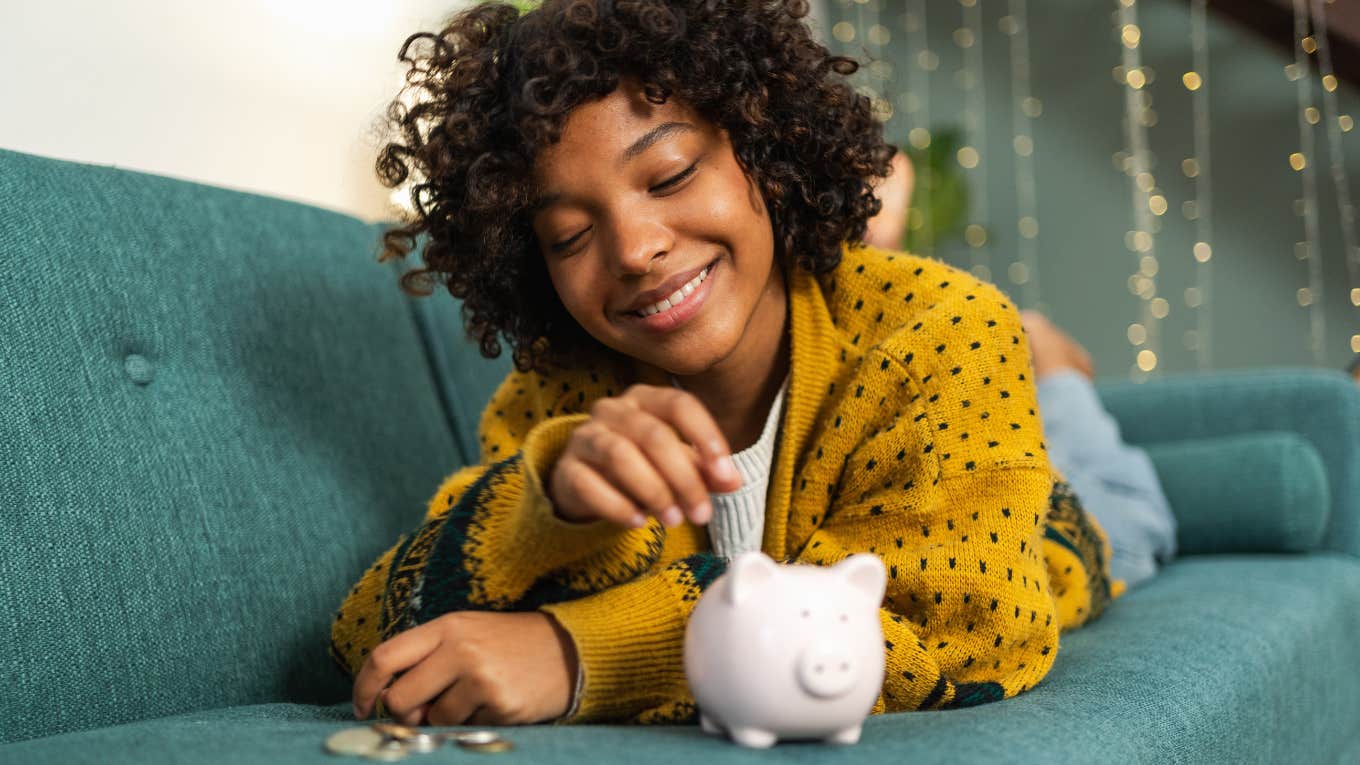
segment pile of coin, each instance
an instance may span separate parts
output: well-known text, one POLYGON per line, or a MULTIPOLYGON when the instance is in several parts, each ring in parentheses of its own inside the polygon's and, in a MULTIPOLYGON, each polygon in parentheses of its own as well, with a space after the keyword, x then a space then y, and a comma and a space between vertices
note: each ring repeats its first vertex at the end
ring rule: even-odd
POLYGON ((412 753, 426 753, 436 751, 448 740, 465 750, 483 753, 499 753, 513 750, 513 744, 493 731, 467 731, 443 733, 427 733, 413 727, 391 723, 376 723, 370 726, 350 728, 334 733, 325 740, 324 749, 331 754, 363 757, 371 760, 390 761, 402 760, 412 753))

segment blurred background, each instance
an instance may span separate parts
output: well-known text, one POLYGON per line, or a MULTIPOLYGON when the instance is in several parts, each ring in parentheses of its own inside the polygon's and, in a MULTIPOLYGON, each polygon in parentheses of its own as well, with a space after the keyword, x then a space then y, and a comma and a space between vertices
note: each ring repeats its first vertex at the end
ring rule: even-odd
MULTIPOLYGON (((1023 307, 1040 308, 1091 352, 1099 376, 1143 380, 1170 372, 1282 365, 1346 366, 1360 351, 1360 243, 1356 239, 1350 183, 1360 168, 1360 90, 1360 0, 817 0, 811 26, 832 49, 863 61, 854 84, 873 99, 889 139, 912 156, 916 179, 904 248, 946 260, 995 282, 1023 307)), ((24 4, 10 0, 0 28, 0 98, 10 105, 0 125, 0 147, 47 156, 117 166, 298 200, 373 221, 398 217, 400 197, 378 183, 372 169, 384 110, 401 85, 397 51, 410 33, 431 30, 467 3, 445 0, 239 0, 235 3, 65 0, 24 4)))

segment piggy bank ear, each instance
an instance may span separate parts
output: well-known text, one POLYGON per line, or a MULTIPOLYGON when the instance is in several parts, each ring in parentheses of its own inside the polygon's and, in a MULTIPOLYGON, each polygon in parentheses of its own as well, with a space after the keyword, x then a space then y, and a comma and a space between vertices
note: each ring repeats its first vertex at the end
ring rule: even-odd
POLYGON ((861 553, 850 556, 835 566, 833 570, 841 574, 852 587, 862 592, 877 604, 882 602, 886 586, 886 576, 882 562, 876 555, 869 553, 861 553))
POLYGON ((726 591, 727 601, 733 605, 738 605, 773 579, 777 572, 777 566, 764 552, 750 551, 736 556, 730 565, 727 573, 728 581, 726 591))

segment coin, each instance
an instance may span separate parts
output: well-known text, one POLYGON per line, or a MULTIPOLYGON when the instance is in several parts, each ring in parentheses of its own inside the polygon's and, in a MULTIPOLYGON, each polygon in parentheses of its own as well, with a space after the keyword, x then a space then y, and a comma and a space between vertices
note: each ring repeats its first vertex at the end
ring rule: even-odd
POLYGON ((513 745, 510 741, 503 739, 498 739, 482 743, 470 743, 460 744, 461 748, 471 751, 482 753, 501 753, 509 751, 513 749, 513 745))
POLYGON ((362 755, 368 752, 376 750, 383 741, 383 736, 368 727, 357 727, 343 730, 333 734, 326 739, 324 749, 330 753, 340 755, 362 755))
POLYGON ((443 739, 431 734, 417 732, 412 736, 404 740, 407 750, 422 753, 432 752, 438 749, 443 744, 443 739))
POLYGON ((494 731, 486 730, 480 730, 476 731, 463 731, 444 734, 446 738, 450 739, 461 745, 472 744, 482 744, 500 740, 499 734, 494 731))
POLYGON ((403 740, 407 740, 415 737, 421 733, 418 730, 409 726, 392 723, 379 722, 372 725, 373 730, 384 736, 403 740))
POLYGON ((368 759, 382 761, 398 761, 406 758, 408 753, 406 745, 401 741, 393 739, 384 740, 377 748, 365 752, 362 756, 368 759))

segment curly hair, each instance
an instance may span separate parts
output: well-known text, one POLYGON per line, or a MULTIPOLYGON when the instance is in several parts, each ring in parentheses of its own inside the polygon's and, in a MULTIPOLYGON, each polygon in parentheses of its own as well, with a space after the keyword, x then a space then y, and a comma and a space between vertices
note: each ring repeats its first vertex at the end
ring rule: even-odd
POLYGON ((411 34, 401 47, 398 59, 408 65, 405 87, 387 109, 389 140, 381 149, 375 166, 383 185, 394 188, 409 182, 412 217, 382 233, 380 262, 407 256, 422 238, 424 267, 403 273, 399 284, 410 295, 429 295, 435 282, 463 301, 462 316, 467 334, 489 359, 500 355, 500 336, 510 344, 518 370, 542 369, 544 361, 566 366, 576 354, 601 347, 570 317, 553 288, 531 226, 530 207, 535 195, 532 173, 537 152, 557 141, 572 108, 612 93, 623 78, 635 79, 653 104, 674 97, 728 133, 739 165, 758 185, 770 214, 778 260, 824 274, 839 263, 842 242, 862 242, 868 219, 881 209, 869 181, 887 175, 895 148, 884 141, 882 124, 871 114, 870 101, 846 81, 860 67, 854 59, 834 55, 813 39, 802 19, 809 12, 806 0, 548 0, 529 11, 501 2, 480 3, 453 16, 440 32, 411 34))

